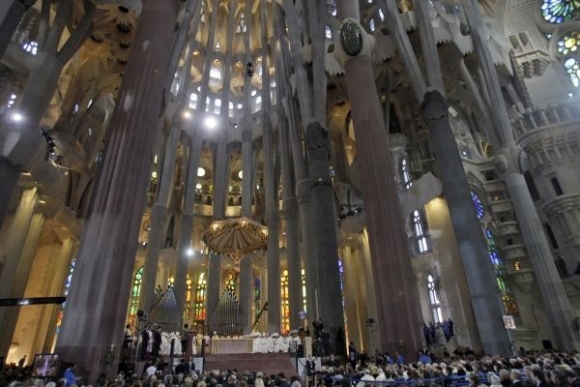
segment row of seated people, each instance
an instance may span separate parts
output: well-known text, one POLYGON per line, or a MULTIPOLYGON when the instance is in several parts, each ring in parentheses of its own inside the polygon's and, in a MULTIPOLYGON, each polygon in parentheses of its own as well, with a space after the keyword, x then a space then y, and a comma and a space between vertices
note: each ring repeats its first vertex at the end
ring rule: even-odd
MULTIPOLYGON (((327 358, 308 375, 295 376, 292 387, 301 387, 302 384, 328 386, 378 387, 385 385, 408 387, 412 386, 479 387, 487 386, 496 387, 580 387, 580 355, 554 353, 532 354, 519 358, 485 357, 470 356, 442 358, 431 364, 414 363, 379 366, 372 362, 360 363, 353 367, 348 363, 330 367, 327 358)), ((46 383, 51 383, 51 387, 58 383, 64 383, 63 387, 83 386, 134 387, 273 387, 290 387, 290 381, 279 377, 269 378, 267 383, 262 384, 264 380, 256 370, 239 372, 233 363, 231 370, 191 370, 185 373, 175 373, 174 369, 168 368, 143 375, 122 373, 114 380, 107 380, 105 376, 95 381, 86 381, 73 366, 67 367, 64 373, 65 379, 50 380, 32 377, 32 366, 1 365, 0 376, 0 387, 9 386, 13 387, 26 386, 42 387, 46 383)))

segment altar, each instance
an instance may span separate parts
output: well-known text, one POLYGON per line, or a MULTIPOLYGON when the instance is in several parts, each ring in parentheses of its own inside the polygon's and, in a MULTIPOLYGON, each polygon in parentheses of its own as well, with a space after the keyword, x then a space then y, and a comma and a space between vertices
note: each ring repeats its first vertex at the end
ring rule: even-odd
POLYGON ((212 354, 224 354, 247 353, 253 353, 253 342, 252 338, 243 337, 235 338, 229 338, 225 337, 223 338, 215 337, 211 339, 210 350, 212 354))

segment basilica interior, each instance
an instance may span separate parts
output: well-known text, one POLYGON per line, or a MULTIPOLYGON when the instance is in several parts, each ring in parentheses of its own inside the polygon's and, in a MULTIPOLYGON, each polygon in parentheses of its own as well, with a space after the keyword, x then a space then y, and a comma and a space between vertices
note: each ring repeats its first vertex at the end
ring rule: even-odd
POLYGON ((425 346, 423 324, 454 321, 455 337, 435 343, 436 349, 469 348, 491 354, 513 355, 518 348, 580 350, 580 175, 575 165, 580 152, 580 27, 580 2, 563 0, 4 0, 0 5, 0 352, 11 363, 27 355, 54 352, 96 371, 108 355, 117 356, 126 323, 138 329, 144 318, 161 315, 170 303, 179 312, 170 319, 176 330, 186 323, 199 333, 231 335, 284 332, 322 322, 331 335, 338 355, 351 342, 363 351, 405 351, 409 356, 425 346), (54 304, 38 301, 50 297, 67 297, 54 304))

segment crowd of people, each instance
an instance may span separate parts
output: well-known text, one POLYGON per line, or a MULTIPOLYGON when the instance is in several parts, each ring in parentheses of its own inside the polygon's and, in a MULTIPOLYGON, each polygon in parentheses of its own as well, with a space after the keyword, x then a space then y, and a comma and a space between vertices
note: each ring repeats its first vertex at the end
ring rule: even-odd
POLYGON ((406 387, 419 386, 444 387, 580 387, 580 354, 533 352, 521 357, 481 357, 471 354, 435 356, 422 351, 413 361, 405 361, 401 354, 393 359, 388 353, 370 357, 363 353, 357 354, 354 364, 348 356, 342 359, 332 356, 317 361, 310 357, 302 375, 294 375, 288 379, 282 373, 275 375, 263 375, 257 370, 239 371, 233 363, 230 370, 196 370, 192 362, 183 360, 175 367, 166 364, 150 363, 142 370, 135 372, 124 362, 120 363, 118 377, 109 381, 104 374, 94 381, 84 380, 78 373, 74 364, 66 368, 59 378, 33 378, 32 367, 19 364, 0 364, 0 387, 32 386, 37 387, 79 387, 83 386, 134 387, 294 387, 310 386, 373 387, 389 386, 406 387))

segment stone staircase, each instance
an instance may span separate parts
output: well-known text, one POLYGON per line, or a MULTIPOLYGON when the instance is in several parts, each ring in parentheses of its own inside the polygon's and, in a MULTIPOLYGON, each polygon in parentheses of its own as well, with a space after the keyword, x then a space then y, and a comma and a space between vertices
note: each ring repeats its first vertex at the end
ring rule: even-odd
POLYGON ((292 376, 298 375, 292 361, 293 360, 288 353, 245 353, 243 354, 206 354, 204 368, 204 370, 209 371, 216 369, 223 370, 230 370, 235 369, 240 372, 249 371, 256 372, 260 371, 265 375, 277 374, 283 372, 287 381, 292 376))

